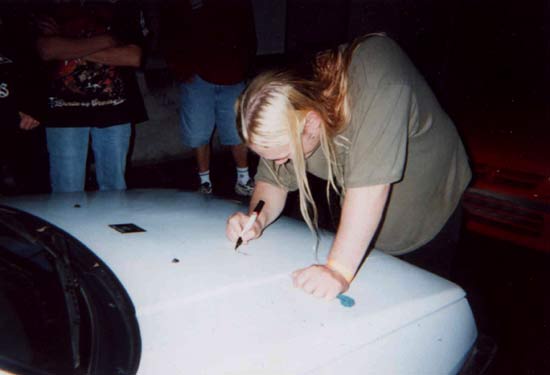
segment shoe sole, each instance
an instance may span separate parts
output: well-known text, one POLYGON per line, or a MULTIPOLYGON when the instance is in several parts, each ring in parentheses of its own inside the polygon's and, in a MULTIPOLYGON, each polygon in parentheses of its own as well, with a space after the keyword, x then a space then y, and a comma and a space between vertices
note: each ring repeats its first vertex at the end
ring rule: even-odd
POLYGON ((244 189, 236 186, 234 190, 235 190, 235 193, 239 194, 237 195, 248 196, 252 196, 253 192, 253 190, 244 189))

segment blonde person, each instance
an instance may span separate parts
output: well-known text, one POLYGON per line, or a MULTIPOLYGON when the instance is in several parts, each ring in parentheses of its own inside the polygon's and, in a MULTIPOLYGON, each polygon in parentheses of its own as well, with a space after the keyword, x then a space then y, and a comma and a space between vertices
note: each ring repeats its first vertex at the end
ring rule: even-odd
MULTIPOLYGON (((237 105, 240 131, 249 148, 261 157, 256 178, 257 184, 250 203, 251 209, 260 199, 267 202, 253 228, 243 235, 244 244, 258 237, 282 212, 288 191, 299 190, 301 212, 308 226, 315 231, 317 227, 316 210, 306 172, 327 180, 327 196, 331 190, 340 194, 342 210, 338 227, 326 264, 315 264, 292 273, 294 285, 317 297, 331 299, 348 289, 369 249, 373 247, 429 268, 432 262, 436 272, 448 277, 460 222, 460 198, 471 177, 466 154, 452 121, 442 109, 431 90, 405 54, 394 41, 382 34, 365 36, 346 46, 318 54, 313 65, 313 73, 309 79, 297 77, 287 73, 265 73, 255 78, 242 95, 237 105)), ((234 242, 248 218, 246 214, 238 212, 229 217, 225 235, 234 242)))

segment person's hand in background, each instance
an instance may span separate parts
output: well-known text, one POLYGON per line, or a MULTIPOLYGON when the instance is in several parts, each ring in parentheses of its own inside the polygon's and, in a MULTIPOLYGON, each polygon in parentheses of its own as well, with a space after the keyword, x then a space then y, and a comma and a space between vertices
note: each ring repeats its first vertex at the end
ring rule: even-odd
POLYGON ((19 128, 23 130, 30 130, 35 128, 40 125, 40 122, 29 115, 26 114, 22 112, 19 112, 20 118, 19 128))

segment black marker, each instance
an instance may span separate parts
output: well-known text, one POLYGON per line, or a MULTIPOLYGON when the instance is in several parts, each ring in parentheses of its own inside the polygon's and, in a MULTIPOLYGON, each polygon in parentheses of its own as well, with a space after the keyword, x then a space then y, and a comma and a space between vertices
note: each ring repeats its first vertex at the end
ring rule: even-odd
POLYGON ((257 204, 252 213, 241 232, 235 246, 235 251, 241 245, 243 241, 242 238, 243 234, 247 232, 252 227, 261 211, 265 203, 262 199, 257 204))

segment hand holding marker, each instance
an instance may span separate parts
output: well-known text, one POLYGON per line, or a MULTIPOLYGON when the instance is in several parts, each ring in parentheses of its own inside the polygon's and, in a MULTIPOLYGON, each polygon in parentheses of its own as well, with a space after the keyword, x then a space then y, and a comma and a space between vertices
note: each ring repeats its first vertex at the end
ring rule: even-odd
POLYGON ((265 203, 263 200, 259 200, 251 215, 245 225, 240 234, 235 246, 235 251, 242 243, 243 242, 242 237, 247 231, 251 229, 261 211, 262 210, 265 203))
MULTIPOLYGON (((235 251, 243 243, 242 236, 249 230, 250 230, 256 221, 258 216, 263 208, 265 202, 261 199, 257 204, 248 220, 242 230, 236 243, 235 247, 235 251)), ((340 293, 337 297, 343 307, 351 307, 356 303, 352 298, 348 296, 340 293)))

